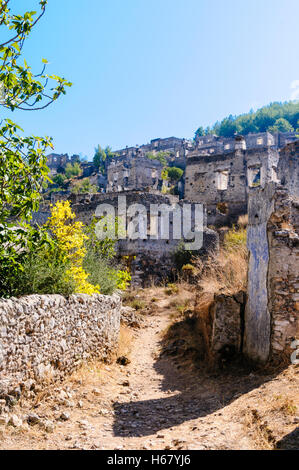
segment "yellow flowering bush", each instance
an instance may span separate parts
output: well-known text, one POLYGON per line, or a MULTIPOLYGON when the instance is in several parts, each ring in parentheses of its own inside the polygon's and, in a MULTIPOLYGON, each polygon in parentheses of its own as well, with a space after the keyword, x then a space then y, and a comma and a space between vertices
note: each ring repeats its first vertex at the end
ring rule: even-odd
POLYGON ((70 266, 66 273, 75 283, 75 292, 89 294, 100 293, 100 289, 99 285, 94 286, 90 283, 88 281, 89 274, 83 269, 83 262, 86 252, 84 244, 88 237, 85 235, 83 230, 84 226, 81 222, 75 220, 76 216, 72 211, 69 201, 58 201, 55 206, 51 206, 51 217, 49 218, 48 225, 52 233, 55 237, 61 251, 67 262, 69 262, 70 266))
POLYGON ((132 278, 130 273, 127 269, 125 270, 121 270, 117 271, 117 288, 121 290, 126 290, 129 285, 132 278))

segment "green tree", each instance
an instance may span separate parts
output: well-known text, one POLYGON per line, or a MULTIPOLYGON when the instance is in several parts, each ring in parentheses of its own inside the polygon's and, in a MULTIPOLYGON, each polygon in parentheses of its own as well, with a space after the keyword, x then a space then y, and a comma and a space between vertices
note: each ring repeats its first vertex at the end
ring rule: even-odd
POLYGON ((60 174, 55 175, 53 178, 53 183, 59 186, 60 187, 62 187, 63 186, 66 179, 66 176, 65 175, 60 173, 60 174))
MULTIPOLYGON (((47 148, 52 147, 51 139, 47 137, 23 137, 21 128, 11 120, 7 118, 2 121, 0 128, 0 297, 10 294, 11 279, 15 278, 22 267, 21 261, 29 249, 35 249, 36 245, 47 239, 46 234, 32 229, 25 221, 29 221, 32 216, 32 212, 38 209, 42 186, 49 180, 45 153, 47 148)), ((40 13, 29 11, 22 15, 12 14, 10 8, 10 0, 0 0, 0 26, 2 31, 0 49, 0 105, 4 109, 10 111, 19 110, 32 111, 46 108, 66 92, 66 87, 71 85, 68 81, 55 75, 49 75, 45 73, 47 61, 43 59, 41 73, 35 74, 22 56, 23 47, 32 30, 41 19, 45 12, 47 0, 39 1, 40 13)))
POLYGON ((281 129, 281 132, 288 132, 292 129, 296 129, 299 116, 299 101, 290 101, 288 102, 275 102, 261 108, 255 112, 251 111, 247 113, 237 116, 230 116, 224 119, 220 123, 216 122, 211 128, 206 128, 204 131, 205 135, 211 134, 215 134, 219 136, 233 137, 236 132, 241 134, 256 133, 268 131, 277 132, 277 129, 281 129), (283 122, 279 120, 283 118, 283 122))
POLYGON ((104 150, 99 144, 95 149, 95 154, 93 160, 94 165, 102 172, 100 173, 104 173, 105 167, 105 162, 107 158, 112 158, 115 156, 110 147, 108 145, 104 150))
POLYGON ((279 132, 294 132, 294 129, 292 125, 287 120, 283 118, 280 118, 276 120, 273 126, 269 127, 268 131, 274 133, 279 132))
POLYGON ((203 127, 199 127, 195 133, 195 140, 197 140, 197 138, 207 135, 205 133, 205 131, 203 127))
POLYGON ((68 163, 65 169, 65 177, 69 179, 74 177, 79 176, 82 174, 82 170, 80 164, 81 163, 76 162, 72 165, 71 163, 68 163))
POLYGON ((106 159, 106 154, 104 149, 99 145, 95 148, 95 154, 93 160, 94 165, 98 168, 102 168, 106 159))
POLYGON ((170 181, 175 183, 176 182, 180 180, 184 173, 184 172, 181 168, 173 167, 168 167, 167 169, 168 177, 170 180, 170 181))

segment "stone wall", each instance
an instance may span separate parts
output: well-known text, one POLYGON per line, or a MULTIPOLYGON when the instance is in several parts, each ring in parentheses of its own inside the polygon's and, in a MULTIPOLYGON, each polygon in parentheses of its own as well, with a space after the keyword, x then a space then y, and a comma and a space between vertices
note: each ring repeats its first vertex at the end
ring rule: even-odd
POLYGON ((67 299, 59 295, 29 296, 18 299, 0 300, 0 397, 12 394, 18 394, 23 390, 34 388, 35 384, 50 379, 58 380, 69 374, 84 361, 96 357, 104 360, 108 358, 118 342, 120 319, 121 299, 117 296, 105 296, 97 294, 91 296, 80 294, 71 296, 67 299))
POLYGON ((299 207, 298 188, 299 146, 297 142, 288 146, 282 153, 277 172, 282 184, 270 183, 257 191, 249 197, 249 209, 248 246, 249 252, 248 297, 245 318, 245 343, 244 352, 251 359, 262 362, 274 359, 290 358, 292 352, 291 347, 292 341, 299 337, 299 207))
POLYGON ((245 292, 241 291, 238 293, 232 296, 221 294, 215 296, 211 309, 211 318, 212 322, 211 335, 211 349, 216 359, 229 355, 233 356, 242 352, 243 346, 244 324, 244 313, 246 302, 246 296, 245 292))
POLYGON ((259 135, 252 135, 245 138, 238 136, 235 140, 215 138, 215 142, 210 137, 210 142, 200 145, 188 154, 185 179, 185 197, 192 202, 199 202, 206 205, 209 225, 222 226, 231 225, 237 222, 240 215, 246 214, 249 194, 256 191, 258 187, 264 187, 267 182, 276 180, 277 176, 276 171, 280 153, 274 144, 274 137, 267 133, 259 135), (259 146, 256 142, 261 142, 259 146))
POLYGON ((147 188, 157 189, 161 189, 163 184, 162 173, 163 166, 160 162, 143 157, 137 156, 139 157, 122 158, 112 160, 107 169, 107 193, 112 192, 119 192, 131 190, 143 190, 147 188))

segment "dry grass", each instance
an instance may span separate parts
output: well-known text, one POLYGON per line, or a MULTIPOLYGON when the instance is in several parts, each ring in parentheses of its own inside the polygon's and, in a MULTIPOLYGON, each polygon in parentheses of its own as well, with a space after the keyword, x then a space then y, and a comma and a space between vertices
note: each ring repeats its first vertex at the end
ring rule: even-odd
POLYGON ((271 450, 275 449, 276 440, 275 439, 270 428, 268 426, 267 422, 263 420, 257 410, 249 410, 245 412, 244 419, 244 423, 247 429, 249 434, 253 440, 256 446, 256 449, 263 450, 271 450))
POLYGON ((223 245, 218 256, 209 259, 205 264, 200 260, 195 260, 195 263, 201 273, 199 284, 203 295, 210 294, 210 296, 217 294, 233 295, 242 290, 246 290, 247 284, 248 254, 246 246, 246 230, 242 229, 236 230, 235 228, 226 233, 223 245))
POLYGON ((244 214, 244 215, 239 216, 238 221, 238 227, 241 228, 247 228, 248 224, 248 214, 244 214))
POLYGON ((247 251, 241 249, 237 252, 233 251, 221 251, 217 259, 211 258, 206 264, 203 269, 202 275, 199 284, 203 293, 206 294, 221 294, 232 295, 242 290, 246 290, 247 282, 247 251))
POLYGON ((117 354, 118 356, 122 356, 129 357, 131 353, 132 350, 133 338, 132 330, 130 328, 123 326, 122 325, 120 329, 119 342, 117 354))
POLYGON ((144 309, 146 305, 144 301, 139 299, 134 299, 134 300, 128 303, 127 305, 136 310, 142 310, 144 309))
POLYGON ((81 384, 83 383, 87 385, 91 385, 98 379, 102 379, 102 370, 105 364, 99 360, 95 359, 95 360, 85 363, 70 376, 65 382, 68 383, 68 382, 77 384, 81 384))
POLYGON ((273 406, 273 410, 275 410, 283 413, 290 416, 295 416, 297 412, 297 406, 294 401, 294 400, 289 397, 281 395, 279 395, 274 397, 274 401, 276 401, 273 406))

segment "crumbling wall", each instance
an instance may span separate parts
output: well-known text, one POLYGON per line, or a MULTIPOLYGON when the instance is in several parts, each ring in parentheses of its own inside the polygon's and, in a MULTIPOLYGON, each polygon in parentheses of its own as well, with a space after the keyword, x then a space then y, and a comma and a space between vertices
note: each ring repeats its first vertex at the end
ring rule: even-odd
MULTIPOLYGON (((279 157, 279 150, 281 143, 285 141, 280 134, 274 135, 267 132, 258 134, 250 134, 244 137, 237 135, 235 139, 212 136, 205 136, 197 138, 197 147, 188 153, 185 178, 185 197, 189 200, 207 205, 208 224, 218 226, 232 225, 237 222, 239 216, 247 213, 248 198, 250 194, 271 181, 277 181, 277 168, 279 157)), ((292 140, 296 138, 294 134, 285 136, 292 140)))
POLYGON ((188 158, 185 180, 185 198, 191 201, 204 204, 207 208, 208 224, 221 226, 228 225, 233 221, 235 222, 240 214, 247 213, 246 168, 245 150, 239 149, 225 153, 210 155, 195 155, 196 152, 188 158))
POLYGON ((278 177, 281 183, 270 183, 249 196, 249 209, 248 246, 249 252, 248 297, 245 318, 245 344, 244 351, 249 358, 256 361, 265 362, 270 359, 279 360, 285 357, 290 358, 292 352, 291 344, 299 335, 299 200, 298 196, 299 154, 299 142, 295 142, 282 150, 278 168, 278 177))
POLYGON ((142 190, 148 188, 157 189, 161 189, 163 183, 161 174, 162 174, 163 165, 158 161, 139 156, 137 157, 133 157, 121 158, 113 160, 111 162, 107 168, 107 185, 106 192, 119 192, 133 190, 142 190))
POLYGON ((215 357, 220 359, 228 355, 233 356, 242 352, 243 345, 244 325, 244 310, 246 302, 246 297, 245 292, 241 291, 234 295, 216 295, 211 307, 211 318, 212 322, 211 335, 211 349, 215 357))
POLYGON ((55 380, 60 379, 69 374, 84 361, 96 357, 106 360, 117 345, 119 332, 121 302, 119 296, 105 296, 97 294, 91 296, 80 294, 71 296, 67 299, 59 295, 33 295, 18 299, 0 300, 0 396, 19 393, 24 389, 30 390, 37 382, 42 383, 46 380, 55 380))

